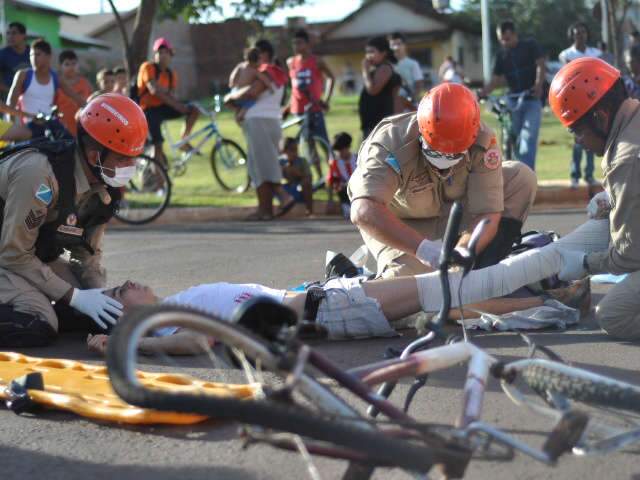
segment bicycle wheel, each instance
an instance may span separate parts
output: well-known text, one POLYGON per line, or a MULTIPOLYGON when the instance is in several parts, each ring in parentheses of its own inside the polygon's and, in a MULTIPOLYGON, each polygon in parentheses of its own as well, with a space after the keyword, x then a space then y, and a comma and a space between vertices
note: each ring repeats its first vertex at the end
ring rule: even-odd
POLYGON ((312 182, 314 191, 324 187, 332 153, 330 145, 322 137, 314 135, 307 139, 301 139, 301 155, 308 161, 311 168, 312 176, 312 182))
POLYGON ((215 145, 211 152, 210 161, 213 174, 217 181, 224 190, 239 193, 247 191, 250 185, 250 180, 247 169, 247 157, 244 151, 238 144, 231 140, 223 138, 215 145))
MULTIPOLYGON (((605 407, 626 410, 640 413, 640 387, 580 369, 562 364, 539 359, 522 361, 523 368, 516 370, 529 387, 537 393, 543 395, 547 392, 557 392, 572 400, 605 407)), ((521 362, 515 362, 516 367, 521 362)))
POLYGON ((115 217, 126 224, 139 225, 148 223, 159 217, 164 211, 170 202, 172 185, 166 169, 152 157, 145 155, 136 157, 136 172, 127 185, 123 189, 122 199, 115 217))
POLYGON ((291 372, 283 368, 281 358, 275 355, 269 345, 243 328, 191 309, 164 305, 135 310, 119 322, 108 343, 107 364, 112 387, 126 402, 146 408, 184 413, 200 414, 286 432, 335 445, 366 455, 367 461, 377 465, 393 465, 410 470, 427 472, 438 456, 448 463, 459 464, 463 457, 461 450, 451 449, 431 450, 423 445, 385 435, 328 389, 319 383, 308 372, 298 372, 295 391, 289 391, 286 395, 273 393, 291 372), (231 367, 228 356, 231 351, 241 363, 250 382, 260 378, 264 394, 263 398, 240 400, 228 397, 194 393, 178 386, 175 392, 144 387, 136 378, 137 350, 146 333, 165 327, 178 327, 197 339, 193 346, 206 352, 198 358, 210 363, 208 368, 192 368, 209 381, 234 378, 233 373, 220 367, 231 367), (215 338, 217 346, 211 347, 211 338, 215 338), (303 392, 304 398, 299 398, 297 391, 303 392))

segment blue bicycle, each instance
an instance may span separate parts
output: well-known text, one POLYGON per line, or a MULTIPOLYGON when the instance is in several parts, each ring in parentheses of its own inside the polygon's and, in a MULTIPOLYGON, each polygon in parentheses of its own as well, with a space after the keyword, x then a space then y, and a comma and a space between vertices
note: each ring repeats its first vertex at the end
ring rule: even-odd
POLYGON ((217 94, 214 98, 214 110, 208 110, 198 103, 191 103, 202 115, 210 120, 208 124, 181 140, 173 142, 168 128, 165 128, 163 134, 167 139, 173 158, 169 171, 172 176, 180 176, 186 173, 188 162, 196 155, 202 155, 201 150, 205 143, 214 138, 214 145, 210 154, 210 163, 213 174, 216 180, 223 189, 230 192, 243 193, 249 188, 250 184, 247 168, 247 157, 242 147, 232 140, 222 136, 216 121, 216 115, 221 109, 221 99, 217 94), (185 152, 180 149, 196 138, 201 138, 193 149, 185 152))

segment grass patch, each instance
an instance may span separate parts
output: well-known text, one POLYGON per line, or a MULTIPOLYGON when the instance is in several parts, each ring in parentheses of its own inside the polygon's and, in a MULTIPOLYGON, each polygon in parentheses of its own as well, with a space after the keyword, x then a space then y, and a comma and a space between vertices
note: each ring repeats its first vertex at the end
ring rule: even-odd
MULTIPOLYGON (((204 155, 192 158, 183 176, 173 178, 174 185, 171 206, 178 207, 211 206, 250 206, 256 204, 254 191, 250 190, 243 194, 232 194, 221 189, 213 176, 210 165, 210 156, 214 141, 209 141, 202 148, 204 155)), ((537 160, 537 173, 540 180, 568 179, 571 154, 572 138, 550 112, 543 112, 537 160)), ((326 118, 328 130, 331 136, 340 131, 346 131, 354 138, 356 145, 361 138, 357 106, 357 96, 337 96, 332 100, 331 109, 326 118)), ((246 151, 246 144, 241 130, 229 112, 221 112, 217 118, 219 128, 224 136, 238 142, 246 151)), ((182 121, 168 121, 169 132, 174 141, 178 138, 182 121)), ((483 109, 483 117, 493 128, 497 128, 497 122, 494 116, 483 109)), ((297 131, 297 125, 283 132, 283 136, 294 136, 297 131)), ((207 121, 200 119, 194 131, 206 125, 207 121)), ((314 198, 322 199, 326 198, 326 193, 318 192, 314 198)), ((165 150, 170 158, 175 155, 165 145, 165 150)), ((596 176, 600 177, 600 169, 596 164, 596 176)), ((200 139, 196 139, 192 143, 197 146, 200 139)))

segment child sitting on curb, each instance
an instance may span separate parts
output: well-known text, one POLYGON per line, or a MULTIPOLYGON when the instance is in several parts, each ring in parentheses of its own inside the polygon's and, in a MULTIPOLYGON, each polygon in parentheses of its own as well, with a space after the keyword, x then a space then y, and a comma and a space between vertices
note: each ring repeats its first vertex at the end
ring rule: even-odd
POLYGON ((343 216, 348 219, 350 218, 350 201, 347 191, 347 186, 350 178, 356 167, 357 156, 351 152, 352 137, 347 132, 341 132, 335 135, 332 147, 334 155, 330 163, 328 178, 328 184, 331 189, 338 194, 341 205, 343 216))
POLYGON ((282 154, 280 158, 280 163, 283 175, 287 183, 284 185, 284 189, 294 198, 296 202, 304 202, 306 209, 306 216, 312 215, 313 210, 312 187, 312 182, 311 171, 307 160, 299 155, 298 150, 298 139, 291 137, 286 137, 281 148, 282 154))

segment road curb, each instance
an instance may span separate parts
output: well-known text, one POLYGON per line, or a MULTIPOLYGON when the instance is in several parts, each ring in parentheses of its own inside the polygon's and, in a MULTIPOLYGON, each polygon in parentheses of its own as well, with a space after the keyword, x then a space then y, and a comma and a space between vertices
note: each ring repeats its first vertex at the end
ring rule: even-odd
MULTIPOLYGON (((548 181, 539 183, 533 211, 538 212, 548 210, 573 209, 584 208, 592 195, 602 190, 602 186, 570 188, 569 182, 555 181, 548 181)), ((161 216, 149 225, 164 225, 175 224, 204 223, 218 221, 241 221, 254 211, 256 207, 186 207, 184 208, 167 208, 161 216)), ((314 213, 313 217, 307 217, 304 206, 300 204, 296 206, 280 219, 284 220, 336 218, 341 216, 340 207, 336 202, 314 201, 314 213)), ((129 227, 114 219, 111 224, 116 227, 129 227)))

